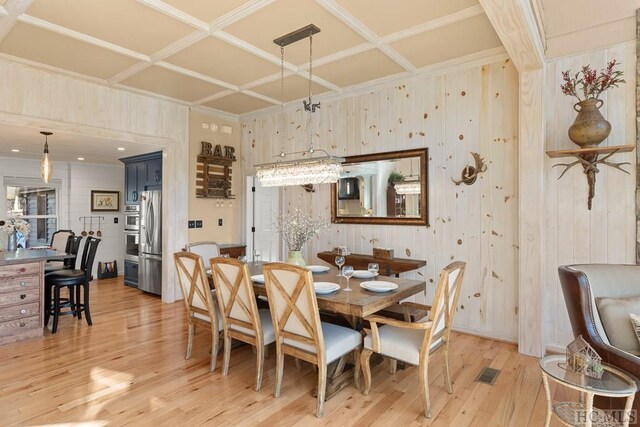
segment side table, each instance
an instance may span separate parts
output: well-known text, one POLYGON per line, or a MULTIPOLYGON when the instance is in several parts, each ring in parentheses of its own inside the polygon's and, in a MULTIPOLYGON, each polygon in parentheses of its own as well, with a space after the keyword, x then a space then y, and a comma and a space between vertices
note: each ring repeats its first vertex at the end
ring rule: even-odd
POLYGON ((542 370, 542 377, 547 400, 547 413, 545 425, 549 427, 552 415, 556 415, 560 422, 568 426, 619 426, 628 427, 630 419, 630 413, 635 395, 638 389, 637 379, 629 373, 608 364, 602 364, 604 371, 602 379, 596 379, 564 368, 566 358, 563 354, 543 357, 539 363, 542 370), (626 404, 621 423, 613 418, 610 414, 593 406, 594 395, 612 397, 626 397, 626 404), (552 402, 549 386, 549 378, 562 386, 579 391, 580 397, 579 402, 552 402))

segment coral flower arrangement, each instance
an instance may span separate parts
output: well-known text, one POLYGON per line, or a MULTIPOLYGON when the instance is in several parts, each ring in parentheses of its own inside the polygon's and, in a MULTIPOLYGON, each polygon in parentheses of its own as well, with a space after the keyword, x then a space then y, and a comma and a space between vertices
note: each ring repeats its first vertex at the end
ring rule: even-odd
POLYGON ((579 102, 589 99, 598 99, 601 93, 611 88, 616 87, 621 83, 625 83, 622 71, 613 69, 619 64, 615 59, 608 63, 607 67, 598 72, 589 65, 584 66, 572 77, 569 69, 562 72, 563 83, 560 88, 565 95, 577 98, 579 102))

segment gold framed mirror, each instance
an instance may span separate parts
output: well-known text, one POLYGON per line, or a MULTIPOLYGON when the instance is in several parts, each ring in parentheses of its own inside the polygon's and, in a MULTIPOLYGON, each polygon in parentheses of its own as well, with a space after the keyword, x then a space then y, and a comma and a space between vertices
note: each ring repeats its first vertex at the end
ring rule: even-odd
POLYGON ((414 225, 428 226, 428 148, 360 155, 346 157, 343 163, 343 171, 338 182, 331 185, 331 201, 332 223, 414 225))

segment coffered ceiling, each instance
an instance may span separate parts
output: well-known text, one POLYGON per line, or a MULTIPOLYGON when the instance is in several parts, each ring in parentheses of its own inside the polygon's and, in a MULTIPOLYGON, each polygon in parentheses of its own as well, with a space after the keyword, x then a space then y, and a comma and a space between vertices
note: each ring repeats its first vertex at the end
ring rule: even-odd
POLYGON ((285 47, 285 88, 282 96, 280 87, 280 49, 272 40, 311 23, 322 29, 313 39, 313 94, 337 93, 383 79, 415 73, 433 64, 484 51, 497 52, 502 50, 500 41, 476 0, 323 0, 0 0, 0 56, 16 61, 26 61, 58 72, 69 73, 109 85, 171 98, 186 104, 237 114, 242 114, 306 97, 308 89, 309 44, 307 39, 285 47))

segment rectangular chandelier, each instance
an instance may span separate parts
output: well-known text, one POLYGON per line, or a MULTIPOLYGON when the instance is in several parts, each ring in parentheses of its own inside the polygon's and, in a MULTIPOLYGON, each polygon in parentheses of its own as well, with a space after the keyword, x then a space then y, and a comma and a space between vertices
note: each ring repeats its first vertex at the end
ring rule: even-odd
POLYGON ((337 182, 343 169, 341 164, 345 159, 333 156, 325 156, 314 158, 277 162, 256 165, 256 174, 262 186, 267 187, 273 187, 299 185, 333 183, 337 182))
POLYGON ((421 183, 418 179, 417 181, 405 181, 394 184, 394 187, 397 194, 421 194, 421 183))

